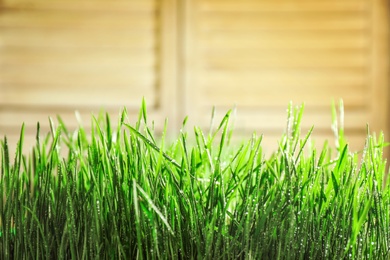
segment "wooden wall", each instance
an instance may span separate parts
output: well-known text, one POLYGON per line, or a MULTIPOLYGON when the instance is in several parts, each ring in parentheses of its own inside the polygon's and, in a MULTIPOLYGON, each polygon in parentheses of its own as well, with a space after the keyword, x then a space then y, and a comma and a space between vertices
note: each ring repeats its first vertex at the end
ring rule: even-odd
POLYGON ((295 104, 306 103, 304 125, 306 129, 315 124, 315 134, 328 138, 330 134, 330 109, 331 100, 343 99, 346 111, 346 125, 350 139, 360 140, 356 147, 362 146, 366 121, 375 129, 387 129, 387 118, 382 112, 387 112, 387 90, 389 86, 387 66, 382 63, 388 58, 384 35, 388 36, 388 28, 384 18, 389 13, 383 1, 350 0, 336 1, 310 1, 300 0, 258 1, 203 0, 199 1, 188 1, 185 8, 188 18, 185 30, 188 59, 192 62, 187 67, 188 78, 187 87, 188 94, 187 109, 194 112, 194 117, 203 119, 212 104, 227 108, 234 100, 240 108, 237 125, 244 128, 253 128, 268 133, 279 132, 285 125, 285 114, 283 109, 291 99, 295 104))
POLYGON ((165 117, 171 118, 174 125, 176 116, 173 107, 177 99, 176 90, 175 73, 172 68, 175 57, 176 41, 169 32, 175 27, 176 22, 171 15, 174 11, 173 6, 155 0, 123 1, 89 0, 85 1, 67 0, 7 0, 0 3, 0 133, 16 138, 22 122, 26 123, 27 133, 33 135, 36 128, 36 122, 40 121, 44 128, 48 130, 48 116, 54 117, 58 114, 74 128, 78 123, 74 114, 76 109, 86 121, 85 125, 89 125, 91 112, 96 114, 103 109, 116 117, 123 106, 127 107, 132 114, 137 112, 143 97, 147 100, 150 116, 158 121, 161 125, 165 117))
POLYGON ((330 0, 322 1, 300 0, 117 0, 0 0, 0 135, 6 134, 15 140, 22 122, 26 122, 28 134, 33 136, 37 120, 48 128, 47 117, 59 114, 72 126, 78 125, 73 112, 78 110, 88 125, 90 112, 98 113, 102 108, 115 116, 124 105, 135 117, 143 96, 147 100, 149 117, 155 119, 157 127, 161 127, 164 118, 169 117, 170 132, 177 131, 183 118, 189 114, 190 123, 208 127, 212 106, 216 106, 216 119, 220 119, 228 109, 237 106, 235 125, 238 133, 265 133, 267 146, 276 148, 276 140, 285 129, 287 104, 291 101, 295 104, 306 103, 303 125, 304 131, 315 124, 315 136, 321 140, 331 137, 331 102, 343 98, 345 107, 345 126, 352 145, 358 149, 363 146, 366 123, 375 131, 384 130, 388 135, 389 41, 389 0, 330 0))

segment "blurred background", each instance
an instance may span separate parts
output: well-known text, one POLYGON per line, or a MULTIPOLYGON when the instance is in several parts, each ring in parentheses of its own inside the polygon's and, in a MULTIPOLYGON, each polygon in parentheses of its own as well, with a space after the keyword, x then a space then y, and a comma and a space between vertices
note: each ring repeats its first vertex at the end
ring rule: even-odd
POLYGON ((0 0, 0 136, 7 135, 12 143, 16 143, 22 122, 26 123, 27 143, 34 141, 37 120, 46 132, 49 128, 48 116, 55 118, 58 113, 71 128, 77 126, 76 109, 80 113, 84 126, 89 127, 91 113, 98 114, 102 109, 117 117, 122 107, 127 107, 132 121, 136 121, 138 110, 144 96, 148 107, 148 117, 154 120, 157 130, 162 128, 165 117, 169 119, 169 132, 177 133, 185 116, 189 115, 189 126, 195 124, 209 129, 212 106, 216 108, 215 125, 230 108, 237 107, 234 125, 236 136, 250 137, 252 131, 263 135, 266 149, 277 149, 277 141, 286 128, 286 110, 290 101, 295 105, 305 104, 303 123, 303 135, 314 124, 314 140, 320 143, 326 139, 333 140, 331 129, 331 101, 344 100, 346 133, 353 149, 363 149, 367 122, 373 132, 383 130, 388 137, 389 125, 389 26, 390 8, 388 0, 119 0, 0 0))

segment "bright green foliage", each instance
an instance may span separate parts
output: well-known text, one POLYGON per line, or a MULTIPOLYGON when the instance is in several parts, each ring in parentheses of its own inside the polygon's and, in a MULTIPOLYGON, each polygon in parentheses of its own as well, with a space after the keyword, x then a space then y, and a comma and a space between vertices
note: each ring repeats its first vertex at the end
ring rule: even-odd
POLYGON ((250 140, 233 149, 229 144, 230 131, 229 127, 230 111, 224 118, 217 129, 209 134, 203 133, 200 128, 195 127, 193 145, 189 144, 190 134, 182 130, 176 142, 165 144, 166 129, 157 140, 148 124, 144 101, 135 127, 128 124, 127 113, 123 111, 117 127, 112 129, 108 115, 93 119, 91 133, 87 133, 81 126, 76 132, 69 132, 60 118, 58 127, 51 120, 51 133, 43 138, 37 125, 37 142, 30 155, 22 155, 24 130, 23 126, 15 158, 11 160, 6 137, 1 141, 0 160, 0 254, 2 259, 235 259, 390 259, 390 189, 383 181, 386 171, 382 154, 384 143, 383 134, 377 139, 368 133, 365 148, 360 155, 349 150, 342 128, 337 126, 337 113, 333 112, 338 147, 333 156, 326 142, 321 151, 307 147, 312 129, 302 138, 300 128, 303 108, 289 107, 287 129, 276 152, 269 158, 265 158, 261 146, 262 137, 254 134, 250 140), (63 158, 64 150, 68 151, 68 156, 63 158))

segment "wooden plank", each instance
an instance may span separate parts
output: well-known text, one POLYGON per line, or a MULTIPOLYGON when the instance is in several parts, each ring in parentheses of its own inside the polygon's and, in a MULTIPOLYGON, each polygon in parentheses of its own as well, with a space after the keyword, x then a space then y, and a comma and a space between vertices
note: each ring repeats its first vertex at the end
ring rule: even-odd
POLYGON ((250 53, 242 53, 239 55, 233 52, 228 54, 218 53, 204 55, 202 58, 204 66, 211 69, 215 68, 219 69, 230 68, 234 69, 259 68, 291 68, 336 68, 365 67, 369 65, 369 58, 366 52, 325 52, 318 51, 308 52, 272 52, 262 51, 264 52, 250 53))
POLYGON ((336 100, 343 99, 346 105, 352 107, 364 107, 368 100, 366 94, 367 88, 363 85, 351 85, 340 87, 332 84, 322 87, 310 87, 303 85, 292 86, 287 82, 283 85, 272 85, 262 84, 260 79, 258 80, 259 84, 250 86, 240 83, 238 78, 236 86, 217 85, 213 86, 207 85, 198 90, 203 96, 202 103, 207 104, 222 105, 226 106, 236 104, 244 106, 253 107, 280 106, 284 106, 292 100, 295 103, 305 103, 309 106, 316 107, 324 107, 328 106, 331 100, 336 100))
POLYGON ((77 12, 57 12, 37 11, 33 12, 27 11, 17 11, 13 12, 3 12, 0 16, 0 28, 26 28, 30 29, 34 28, 55 29, 72 29, 105 30, 121 30, 129 28, 133 28, 135 30, 149 30, 156 29, 157 25, 155 21, 156 17, 156 13, 146 14, 134 14, 130 15, 125 13, 121 15, 117 13, 99 13, 77 12))
POLYGON ((280 32, 274 31, 270 32, 266 31, 246 30, 239 32, 224 31, 202 34, 198 40, 199 48, 203 51, 213 52, 233 50, 251 50, 255 53, 259 50, 309 50, 333 50, 337 49, 360 50, 369 48, 371 43, 367 31, 337 31, 319 32, 307 31, 294 33, 287 31, 280 32))
POLYGON ((158 7, 158 1, 154 0, 131 1, 119 0, 112 1, 100 0, 85 0, 81 1, 75 0, 3 0, 2 5, 4 9, 30 10, 67 11, 81 11, 94 12, 98 11, 107 12, 151 12, 155 11, 158 7))
MULTIPOLYGON (((136 86, 130 86, 126 84, 116 84, 112 86, 97 85, 96 87, 90 86, 82 87, 71 84, 66 88, 63 88, 61 83, 57 89, 54 82, 53 86, 47 85, 20 85, 16 86, 14 85, 1 87, 2 95, 19 95, 23 96, 34 95, 41 95, 45 97, 47 96, 46 93, 63 93, 63 92, 67 95, 82 95, 99 96, 104 97, 106 94, 114 96, 116 95, 119 96, 124 95, 123 99, 128 94, 133 95, 138 95, 144 91, 145 93, 152 92, 156 87, 152 85, 136 86), (67 94, 64 92, 69 92, 67 94)), ((9 100, 4 100, 4 102, 9 102, 9 100)))
POLYGON ((1 50, 2 54, 0 60, 0 65, 5 67, 5 71, 9 71, 13 69, 19 70, 19 68, 22 70, 31 66, 38 70, 52 71, 63 70, 90 70, 99 69, 97 70, 109 69, 115 67, 122 67, 138 69, 143 68, 149 69, 154 67, 156 63, 155 53, 148 51, 118 50, 114 49, 108 50, 107 49, 100 51, 88 49, 67 50, 35 49, 31 49, 19 48, 10 50, 6 48, 1 50))
POLYGON ((0 48, 15 48, 20 47, 53 49, 58 48, 70 48, 74 49, 79 48, 100 49, 104 48, 127 49, 137 49, 134 51, 139 51, 139 49, 146 49, 150 50, 155 47, 157 34, 154 30, 137 30, 137 28, 128 27, 122 30, 105 30, 101 29, 97 30, 90 30, 64 29, 55 28, 51 29, 36 28, 28 29, 2 28, 0 30, 0 48))
POLYGON ((54 106, 61 104, 61 106, 93 106, 97 107, 102 106, 112 106, 116 105, 120 106, 129 105, 135 105, 139 104, 143 97, 149 101, 154 103, 155 97, 155 92, 153 86, 143 87, 131 87, 124 85, 121 86, 92 88, 66 88, 58 87, 54 84, 50 87, 27 86, 23 87, 1 88, 1 104, 4 105, 54 106))
POLYGON ((271 13, 262 14, 252 13, 235 14, 234 16, 227 14, 210 15, 206 14, 199 16, 199 26, 204 30, 211 30, 216 31, 229 29, 230 30, 247 30, 253 28, 265 30, 292 30, 296 31, 307 30, 359 30, 368 29, 370 25, 366 12, 349 13, 344 13, 314 14, 310 13, 306 14, 294 13, 289 14, 281 13, 277 14, 271 13))
MULTIPOLYGON (((71 65, 67 68, 63 67, 63 69, 51 68, 47 66, 43 69, 38 67, 28 66, 17 66, 18 69, 7 66, 2 66, 1 81, 12 82, 16 78, 22 76, 29 80, 34 81, 39 77, 48 77, 48 81, 54 82, 65 81, 69 82, 86 81, 91 80, 95 81, 101 78, 101 80, 108 83, 119 82, 126 82, 126 79, 130 79, 133 77, 137 77, 137 74, 145 75, 144 73, 152 71, 154 72, 153 68, 149 68, 145 72, 145 68, 137 69, 131 66, 120 67, 112 66, 108 69, 107 66, 96 66, 93 68, 84 68, 80 69, 71 65)), ((39 82, 39 78, 38 80, 35 82, 39 82)))
POLYGON ((280 103, 275 100, 283 96, 289 96, 301 99, 312 94, 314 99, 323 99, 327 102, 330 96, 344 96, 350 99, 353 97, 359 97, 359 101, 368 101, 367 93, 369 89, 367 85, 362 83, 358 84, 346 83, 342 84, 338 84, 331 82, 313 84, 304 82, 297 82, 291 83, 287 81, 266 81, 259 77, 256 81, 248 82, 241 81, 238 77, 235 79, 231 79, 231 83, 221 84, 216 84, 212 82, 208 82, 204 84, 201 84, 199 88, 204 90, 209 95, 213 93, 209 98, 216 98, 226 96, 233 100, 239 97, 251 96, 253 98, 259 97, 263 98, 267 97, 268 98, 272 95, 276 95, 277 97, 267 101, 271 103, 280 103), (239 90, 240 94, 234 95, 239 90), (302 98, 298 97, 302 94, 302 98))
POLYGON ((267 86, 278 86, 285 85, 287 81, 289 86, 325 87, 331 85, 341 86, 356 85, 364 85, 369 88, 371 78, 369 74, 365 69, 357 70, 341 70, 337 69, 329 70, 316 70, 312 69, 308 70, 286 70, 278 69, 258 70, 254 70, 236 71, 232 74, 231 71, 207 71, 201 71, 203 76, 199 80, 199 84, 203 86, 209 85, 212 86, 236 86, 238 81, 241 85, 256 86, 260 83, 267 86))
POLYGON ((5 73, 1 73, 0 82, 0 89, 9 86, 32 86, 30 87, 43 85, 50 86, 54 85, 61 88, 72 86, 79 88, 99 86, 111 86, 115 84, 125 84, 129 86, 140 86, 155 85, 157 80, 155 70, 143 70, 141 71, 131 70, 127 68, 114 68, 108 71, 108 70, 93 71, 89 73, 86 73, 82 71, 64 72, 60 73, 61 72, 53 73, 46 73, 43 75, 42 71, 38 71, 32 68, 16 71, 15 70, 5 73))
POLYGON ((360 11, 364 11, 369 8, 368 1, 364 0, 342 1, 338 0, 324 1, 309 1, 307 0, 293 1, 239 1, 227 0, 219 1, 201 0, 199 7, 202 12, 214 12, 218 13, 223 12, 243 12, 247 13, 254 12, 308 12, 325 12, 360 11))
POLYGON ((157 77, 154 70, 141 70, 128 69, 127 67, 121 68, 112 67, 110 70, 105 69, 101 70, 95 70, 88 73, 78 70, 71 72, 62 71, 54 73, 43 73, 43 72, 30 67, 25 69, 13 70, 6 72, 6 68, 1 68, 0 79, 0 90, 7 87, 30 86, 34 87, 39 86, 57 86, 63 88, 71 86, 78 88, 90 88, 104 86, 127 85, 130 87, 156 85, 157 77))

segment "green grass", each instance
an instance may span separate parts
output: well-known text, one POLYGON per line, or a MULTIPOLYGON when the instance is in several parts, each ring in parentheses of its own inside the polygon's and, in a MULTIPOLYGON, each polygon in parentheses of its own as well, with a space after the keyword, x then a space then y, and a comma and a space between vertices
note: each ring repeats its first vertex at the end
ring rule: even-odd
POLYGON ((155 135, 148 122, 145 103, 143 102, 137 123, 131 126, 125 109, 116 127, 112 128, 109 116, 101 116, 92 120, 92 129, 89 134, 81 127, 75 132, 70 132, 60 118, 58 126, 51 122, 51 133, 42 136, 37 125, 37 142, 29 155, 22 155, 24 131, 23 126, 15 157, 10 156, 6 137, 1 141, 0 212, 0 254, 2 259, 235 259, 390 259, 390 189, 383 181, 386 174, 385 161, 382 157, 384 143, 383 134, 377 138, 368 133, 364 150, 359 153, 350 151, 341 126, 337 127, 336 111, 333 124, 338 146, 333 152, 325 142, 322 150, 316 150, 309 145, 310 131, 301 135, 300 124, 303 108, 288 107, 286 134, 279 141, 279 146, 268 159, 263 155, 262 136, 255 135, 237 147, 229 146, 230 131, 229 127, 230 111, 214 132, 207 134, 195 127, 193 132, 181 131, 176 141, 165 144, 166 129, 161 135, 155 135), (67 156, 61 156, 64 150, 69 151, 67 156))

